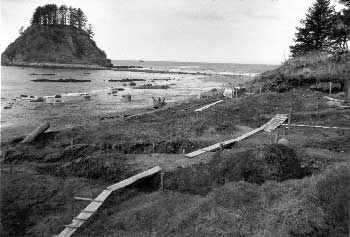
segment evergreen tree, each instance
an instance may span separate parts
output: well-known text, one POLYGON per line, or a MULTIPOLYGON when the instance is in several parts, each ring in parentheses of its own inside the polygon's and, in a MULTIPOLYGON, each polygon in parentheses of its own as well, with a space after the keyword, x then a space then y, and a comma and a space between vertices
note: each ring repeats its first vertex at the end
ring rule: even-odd
POLYGON ((61 5, 58 10, 59 19, 58 23, 62 25, 67 25, 67 15, 68 9, 66 5, 61 5))
POLYGON ((340 13, 336 13, 336 14, 333 19, 333 23, 332 32, 330 38, 332 41, 332 49, 335 50, 347 50, 348 48, 348 44, 347 44, 349 33, 349 31, 348 26, 345 25, 343 15, 340 13))
POLYGON ((21 26, 19 30, 19 34, 22 35, 24 32, 24 26, 21 26))
POLYGON ((89 35, 90 39, 94 35, 91 24, 87 27, 87 18, 83 11, 79 8, 77 9, 70 6, 69 8, 65 5, 58 6, 54 4, 45 4, 47 5, 37 7, 31 19, 31 25, 37 24, 42 25, 70 25, 70 26, 85 30, 89 35))
POLYGON ((305 20, 301 20, 302 27, 297 28, 298 32, 296 34, 295 45, 290 47, 291 51, 293 57, 300 55, 307 52, 318 50, 322 50, 326 51, 331 49, 333 45, 333 40, 332 36, 334 31, 333 26, 334 21, 335 13, 334 7, 330 5, 330 0, 317 0, 308 10, 305 20))
POLYGON ((346 33, 349 38, 350 36, 350 0, 340 0, 340 3, 344 4, 345 8, 346 9, 343 9, 341 14, 343 25, 344 23, 346 33))
POLYGON ((78 8, 76 12, 77 25, 79 29, 85 28, 87 20, 87 19, 83 11, 79 8, 78 8))
POLYGON ((94 34, 93 29, 91 24, 89 24, 86 30, 86 31, 91 39, 92 37, 93 39, 94 34))
POLYGON ((77 27, 78 23, 77 18, 77 9, 75 8, 69 7, 68 13, 69 17, 69 25, 72 26, 77 27))

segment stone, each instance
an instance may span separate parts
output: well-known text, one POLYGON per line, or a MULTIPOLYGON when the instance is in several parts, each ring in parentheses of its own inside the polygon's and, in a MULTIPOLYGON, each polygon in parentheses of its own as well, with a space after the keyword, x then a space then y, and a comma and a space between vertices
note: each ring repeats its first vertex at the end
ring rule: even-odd
POLYGON ((289 141, 287 139, 283 138, 282 138, 278 140, 278 144, 281 144, 287 146, 289 145, 289 141))

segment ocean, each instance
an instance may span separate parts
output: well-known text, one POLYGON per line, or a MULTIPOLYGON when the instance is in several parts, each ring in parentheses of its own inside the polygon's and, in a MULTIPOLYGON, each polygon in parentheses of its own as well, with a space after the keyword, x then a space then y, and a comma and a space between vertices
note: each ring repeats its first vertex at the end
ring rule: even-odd
POLYGON ((114 60, 112 64, 122 66, 138 66, 159 71, 168 71, 172 73, 161 73, 139 72, 106 70, 70 69, 59 69, 1 66, 1 136, 14 131, 25 133, 43 121, 50 121, 52 129, 62 129, 81 125, 98 124, 100 117, 130 110, 152 106, 152 97, 165 97, 167 103, 178 102, 197 97, 201 92, 216 88, 221 88, 226 86, 228 82, 234 85, 238 85, 264 71, 272 69, 274 65, 257 65, 217 63, 171 62, 149 61, 143 62, 114 60), (168 85, 170 89, 136 89, 127 82, 109 82, 110 79, 117 80, 126 79, 142 79, 146 81, 136 81, 136 86, 150 83, 154 85, 168 85), (67 83, 57 82, 33 82, 34 79, 66 79, 69 78, 87 80, 92 82, 67 83), (31 102, 31 97, 44 97, 45 102, 31 102), (132 102, 126 102, 124 96, 129 93, 132 97, 132 102), (112 94, 112 88, 123 88, 116 93, 112 94), (62 98, 54 98, 57 94, 62 98), (91 98, 85 98, 87 94, 91 98))

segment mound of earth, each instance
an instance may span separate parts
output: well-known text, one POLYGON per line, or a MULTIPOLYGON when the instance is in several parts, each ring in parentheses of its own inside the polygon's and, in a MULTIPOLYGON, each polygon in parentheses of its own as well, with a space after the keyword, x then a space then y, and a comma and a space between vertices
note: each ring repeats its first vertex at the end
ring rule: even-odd
POLYGON ((278 144, 271 144, 255 150, 222 154, 218 153, 216 157, 210 162, 206 164, 200 164, 185 168, 179 168, 173 172, 167 173, 164 182, 166 189, 174 190, 182 192, 197 194, 206 194, 211 191, 213 187, 224 184, 227 182, 238 181, 242 180, 253 183, 261 184, 268 180, 283 181, 289 179, 301 178, 310 173, 306 168, 302 168, 301 161, 294 149, 284 145, 278 144))

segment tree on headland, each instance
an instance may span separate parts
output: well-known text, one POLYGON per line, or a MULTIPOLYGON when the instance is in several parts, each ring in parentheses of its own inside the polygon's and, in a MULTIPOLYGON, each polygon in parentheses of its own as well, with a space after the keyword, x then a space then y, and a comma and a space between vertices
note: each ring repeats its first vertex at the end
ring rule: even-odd
POLYGON ((22 35, 24 32, 24 26, 21 26, 19 30, 19 34, 22 35))
POLYGON ((54 4, 45 4, 47 5, 37 7, 35 10, 31 19, 31 25, 68 25, 72 27, 76 27, 84 30, 88 33, 91 38, 92 34, 93 36, 92 27, 87 28, 87 18, 84 12, 79 8, 68 7, 65 5, 58 6, 54 4))
POLYGON ((68 9, 66 5, 61 5, 58 10, 58 24, 62 25, 66 25, 67 23, 67 15, 68 9))
POLYGON ((296 34, 295 45, 290 47, 292 56, 297 56, 307 52, 319 50, 329 50, 332 48, 333 23, 335 22, 336 16, 334 6, 331 7, 330 0, 316 0, 316 2, 309 8, 305 19, 301 21, 302 26, 297 28, 298 32, 296 34))
POLYGON ((87 32, 90 38, 92 38, 94 35, 93 29, 91 24, 90 23, 86 29, 86 33, 87 32))
POLYGON ((87 19, 83 11, 79 8, 76 11, 76 13, 77 25, 79 29, 85 28, 87 20, 87 19))

